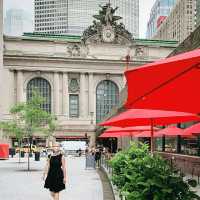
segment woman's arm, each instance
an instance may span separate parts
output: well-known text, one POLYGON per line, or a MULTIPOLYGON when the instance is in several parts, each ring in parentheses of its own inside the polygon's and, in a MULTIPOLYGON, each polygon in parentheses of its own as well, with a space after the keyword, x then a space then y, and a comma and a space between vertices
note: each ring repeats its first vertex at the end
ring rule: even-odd
POLYGON ((64 176, 64 184, 66 184, 66 167, 65 158, 62 154, 62 168, 64 176))
POLYGON ((50 158, 47 158, 47 160, 44 170, 43 175, 43 179, 44 181, 48 173, 50 165, 50 158))

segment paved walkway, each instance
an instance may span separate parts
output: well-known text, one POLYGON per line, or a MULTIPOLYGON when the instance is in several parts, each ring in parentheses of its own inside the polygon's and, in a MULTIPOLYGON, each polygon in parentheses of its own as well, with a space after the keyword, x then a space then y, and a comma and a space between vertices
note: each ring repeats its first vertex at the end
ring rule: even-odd
MULTIPOLYGON (((32 159, 31 162, 31 172, 27 172, 27 164, 25 161, 28 159, 23 159, 21 164, 17 164, 18 158, 11 158, 6 161, 0 160, 0 199, 7 200, 51 200, 48 190, 43 188, 44 181, 41 180, 43 170, 45 163, 45 159, 41 159, 41 161, 37 162, 32 159)), ((67 171, 69 179, 67 185, 67 189, 61 192, 61 200, 103 200, 103 193, 102 186, 100 178, 98 174, 95 170, 85 170, 85 158, 83 157, 80 158, 76 157, 66 157, 67 165, 67 171)))

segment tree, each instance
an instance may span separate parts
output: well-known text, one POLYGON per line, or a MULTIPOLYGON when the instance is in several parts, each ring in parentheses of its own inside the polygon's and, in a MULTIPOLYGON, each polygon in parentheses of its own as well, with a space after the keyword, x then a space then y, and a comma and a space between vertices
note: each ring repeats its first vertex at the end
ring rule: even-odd
POLYGON ((25 131, 18 121, 14 118, 12 119, 14 120, 7 122, 1 122, 0 125, 0 129, 2 129, 6 135, 8 135, 12 137, 15 137, 17 139, 19 147, 19 164, 20 162, 20 157, 21 151, 20 153, 22 140, 25 134, 25 131))
POLYGON ((114 184, 119 188, 120 192, 125 198, 127 200, 199 200, 200 197, 193 192, 190 187, 196 187, 196 180, 184 180, 183 175, 181 172, 175 169, 165 160, 158 155, 151 155, 148 149, 148 145, 141 144, 133 143, 131 147, 128 150, 117 153, 111 161, 111 165, 113 170, 113 174, 112 179, 114 184))
POLYGON ((23 103, 19 103, 13 106, 10 111, 11 115, 13 116, 11 121, 7 122, 2 122, 1 125, 2 128, 11 134, 13 134, 18 138, 28 138, 30 147, 28 159, 28 170, 30 170, 30 159, 29 159, 31 151, 31 147, 32 139, 35 133, 43 133, 43 136, 47 136, 53 133, 56 127, 55 121, 55 117, 49 113, 42 109, 42 107, 41 107, 45 100, 44 98, 40 96, 39 92, 37 90, 33 90, 32 96, 27 102, 23 103))

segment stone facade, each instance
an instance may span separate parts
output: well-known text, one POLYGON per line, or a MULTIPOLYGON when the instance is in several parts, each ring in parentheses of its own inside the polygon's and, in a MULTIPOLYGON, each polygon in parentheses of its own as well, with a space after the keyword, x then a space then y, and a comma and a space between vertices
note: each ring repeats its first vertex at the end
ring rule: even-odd
MULTIPOLYGON (((167 56, 177 46, 177 42, 169 41, 143 40, 136 40, 132 39, 132 35, 125 29, 124 25, 117 22, 120 18, 119 16, 114 16, 114 9, 108 4, 102 8, 101 14, 94 17, 99 21, 94 22, 84 33, 82 37, 76 36, 54 35, 35 33, 28 33, 21 37, 4 37, 4 61, 3 66, 0 71, 2 84, 1 87, 2 97, 0 100, 2 107, 1 112, 2 120, 10 120, 9 110, 11 106, 19 102, 26 102, 30 91, 28 86, 34 81, 48 95, 49 99, 47 107, 58 118, 58 127, 53 135, 58 139, 74 138, 88 138, 91 146, 95 144, 96 134, 95 136, 96 121, 103 117, 110 110, 112 106, 117 104, 113 97, 117 99, 117 95, 125 86, 124 72, 126 63, 125 59, 129 54, 130 60, 130 65, 135 66, 141 65, 167 56), (102 85, 101 89, 97 90, 101 83, 106 83, 106 85, 102 85), (98 107, 103 101, 104 104, 98 107), (104 88, 110 88, 109 90, 104 88)), ((43 138, 39 133, 35 137, 43 138)))
POLYGON ((22 37, 4 37, 4 68, 0 70, 4 80, 4 87, 3 91, 5 96, 1 100, 4 110, 1 112, 3 119, 10 119, 9 110, 12 105, 18 102, 26 101, 27 91, 27 85, 30 80, 36 77, 41 77, 47 80, 51 86, 52 100, 51 109, 58 119, 59 127, 55 134, 56 137, 77 136, 84 136, 86 132, 88 137, 90 137, 90 144, 93 145, 95 141, 96 107, 96 89, 98 84, 104 80, 111 80, 117 85, 120 91, 124 88, 125 84, 124 74, 125 66, 125 56, 129 53, 131 60, 130 64, 133 66, 141 65, 167 56, 176 46, 176 42, 143 40, 134 40, 128 45, 124 45, 105 43, 95 43, 83 44, 78 37, 72 37, 62 36, 55 38, 53 36, 29 35, 22 37), (79 109, 81 115, 77 118, 70 118, 69 113, 69 80, 76 76, 80 84, 79 92, 80 102, 79 109))

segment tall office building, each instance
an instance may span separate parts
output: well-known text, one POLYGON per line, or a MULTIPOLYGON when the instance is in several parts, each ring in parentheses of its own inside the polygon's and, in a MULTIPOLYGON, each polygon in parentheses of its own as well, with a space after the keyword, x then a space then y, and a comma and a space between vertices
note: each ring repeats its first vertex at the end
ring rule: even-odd
POLYGON ((199 26, 200 26, 200 1, 198 0, 196 2, 196 25, 199 26))
POLYGON ((4 21, 5 34, 11 36, 19 36, 23 35, 23 32, 32 32, 33 30, 32 25, 33 27, 33 22, 31 18, 31 16, 22 9, 11 9, 6 12, 6 17, 4 21))
POLYGON ((150 18, 147 25, 147 38, 152 38, 160 26, 170 13, 176 2, 176 0, 156 0, 156 1, 153 6, 151 10, 150 17, 150 18))
MULTIPOLYGON (((110 1, 106 0, 97 0, 99 1, 91 0, 35 0, 35 32, 40 32, 54 34, 74 34, 81 35, 86 28, 91 25, 94 19, 92 16, 98 13, 99 9, 99 5, 104 5, 110 1)), ((117 11, 116 10, 116 15, 120 15, 123 19, 121 20, 129 31, 133 34, 134 38, 139 36, 139 0, 110 0, 112 7, 119 7, 117 11)))
POLYGON ((167 18, 162 24, 159 28, 153 39, 170 40, 175 40, 179 42, 180 43, 190 35, 190 33, 194 31, 196 26, 196 21, 195 17, 196 13, 196 0, 177 0, 177 2, 174 7, 170 14, 167 18))
POLYGON ((68 8, 68 0, 35 0, 35 32, 39 32, 55 34, 62 34, 67 33, 68 27, 68 13, 69 15, 68 8))

